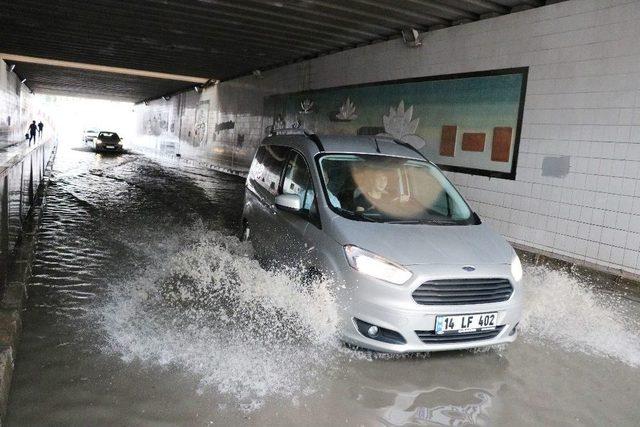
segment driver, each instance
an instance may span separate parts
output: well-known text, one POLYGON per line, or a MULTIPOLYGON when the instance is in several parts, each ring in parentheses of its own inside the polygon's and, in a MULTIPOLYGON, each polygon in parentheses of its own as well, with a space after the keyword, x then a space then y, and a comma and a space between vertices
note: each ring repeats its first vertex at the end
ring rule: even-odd
POLYGON ((364 175, 370 178, 365 180, 366 185, 364 193, 358 190, 354 200, 356 208, 356 212, 361 212, 370 210, 374 208, 380 211, 392 211, 397 209, 397 202, 404 203, 409 201, 409 196, 404 194, 393 194, 389 191, 388 184, 388 174, 383 170, 378 169, 364 175))
POLYGON ((374 171, 367 171, 370 173, 364 173, 364 181, 360 188, 364 187, 364 192, 356 190, 357 193, 354 199, 354 204, 356 207, 356 212, 360 212, 369 210, 383 203, 389 199, 389 193, 387 187, 388 183, 388 179, 383 170, 376 170, 374 171))

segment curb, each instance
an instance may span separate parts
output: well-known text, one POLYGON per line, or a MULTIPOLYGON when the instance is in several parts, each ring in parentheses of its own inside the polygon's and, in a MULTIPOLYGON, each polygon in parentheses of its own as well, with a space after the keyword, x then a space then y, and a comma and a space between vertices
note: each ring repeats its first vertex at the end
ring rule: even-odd
POLYGON ((9 395, 17 348, 22 327, 22 313, 27 295, 27 284, 31 274, 32 261, 37 240, 37 233, 43 211, 46 204, 45 196, 57 150, 57 145, 53 146, 50 158, 45 168, 43 176, 38 188, 14 252, 14 258, 10 263, 6 286, 0 298, 0 426, 5 417, 7 411, 9 395))

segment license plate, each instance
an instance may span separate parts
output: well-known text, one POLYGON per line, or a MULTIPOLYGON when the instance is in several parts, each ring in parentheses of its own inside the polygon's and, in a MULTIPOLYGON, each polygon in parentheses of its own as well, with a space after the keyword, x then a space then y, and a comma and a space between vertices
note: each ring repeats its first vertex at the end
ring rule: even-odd
POLYGON ((489 330, 495 329, 497 322, 497 312, 490 312, 488 313, 479 313, 459 315, 453 315, 437 316, 435 330, 436 334, 455 333, 466 333, 489 330))
POLYGON ((114 149, 115 147, 112 145, 107 145, 106 148, 110 149, 114 149))

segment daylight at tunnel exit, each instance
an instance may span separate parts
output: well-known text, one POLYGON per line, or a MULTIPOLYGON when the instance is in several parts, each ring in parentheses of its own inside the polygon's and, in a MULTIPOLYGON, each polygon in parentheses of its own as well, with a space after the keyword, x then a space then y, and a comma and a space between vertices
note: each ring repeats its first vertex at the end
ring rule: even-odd
POLYGON ((0 426, 640 426, 640 49, 640 0, 199 0, 79 1, 0 0, 0 426))

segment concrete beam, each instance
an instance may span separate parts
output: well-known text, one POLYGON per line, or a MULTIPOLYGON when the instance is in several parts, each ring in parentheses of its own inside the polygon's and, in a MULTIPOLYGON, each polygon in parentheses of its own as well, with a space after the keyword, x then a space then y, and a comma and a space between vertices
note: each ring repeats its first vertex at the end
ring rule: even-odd
POLYGON ((203 84, 210 80, 206 78, 182 75, 165 73, 134 69, 83 63, 42 58, 4 53, 0 53, 0 58, 8 62, 12 61, 55 66, 85 70, 127 75, 188 82, 203 84))

